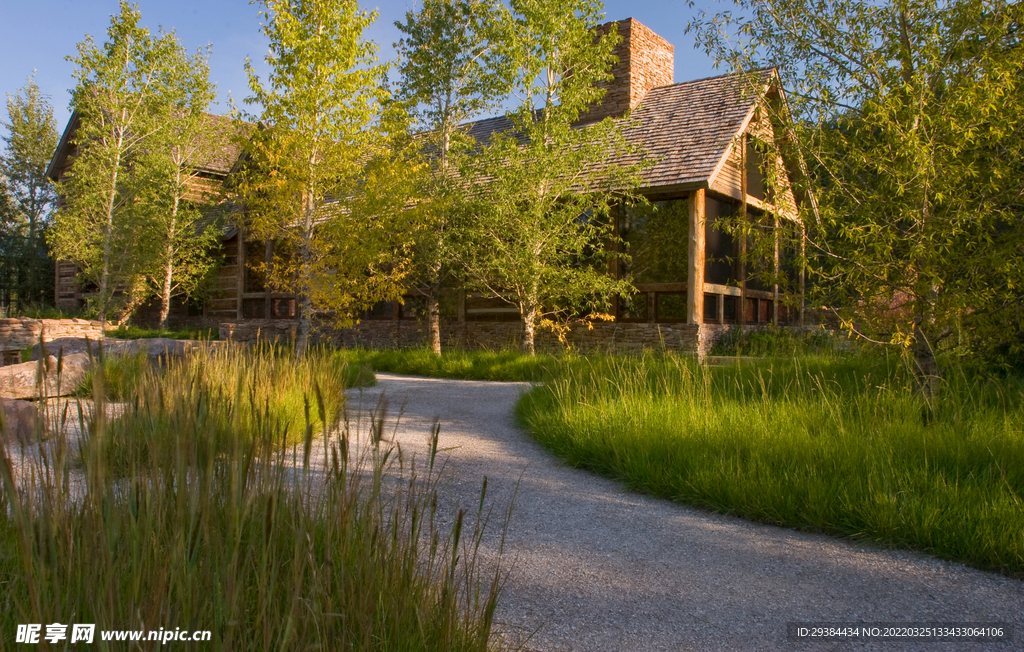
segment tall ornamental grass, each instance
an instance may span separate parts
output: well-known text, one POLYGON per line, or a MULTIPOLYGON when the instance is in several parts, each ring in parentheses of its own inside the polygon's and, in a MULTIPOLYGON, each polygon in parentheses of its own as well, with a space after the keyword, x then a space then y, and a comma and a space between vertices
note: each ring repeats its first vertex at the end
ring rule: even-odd
POLYGON ((560 376, 525 396, 517 407, 518 417, 538 440, 571 463, 623 480, 637 490, 765 522, 911 548, 1015 576, 1024 575, 1024 384, 1015 379, 985 380, 951 373, 935 410, 926 410, 907 374, 893 361, 833 356, 768 360, 720 368, 704 367, 672 357, 594 358, 563 366, 560 376))
POLYGON ((381 350, 357 349, 344 350, 338 353, 353 363, 367 364, 377 371, 441 378, 476 380, 537 382, 549 378, 567 356, 554 356, 546 354, 527 356, 518 351, 501 351, 445 349, 439 357, 428 348, 409 348, 381 350))
MULTIPOLYGON (((102 375, 97 373, 92 418, 79 417, 87 435, 79 455, 59 434, 39 448, 46 456, 34 474, 15 471, 5 455, 2 466, 3 491, 0 524, 0 574, 3 638, 11 644, 18 623, 95 623, 98 630, 211 630, 210 650, 494 650, 490 627, 503 575, 491 565, 486 571, 478 556, 487 515, 483 495, 474 511, 440 517, 436 429, 429 458, 416 465, 382 437, 384 413, 375 413, 365 434, 356 432, 345 414, 342 389, 348 372, 322 351, 294 365, 270 350, 199 355, 143 377, 136 395, 119 409, 107 405, 102 375), (283 389, 294 386, 302 402, 296 415, 295 398, 283 389)), ((95 649, 124 649, 97 640, 95 649)), ((160 643, 144 642, 137 649, 158 649, 160 643)))

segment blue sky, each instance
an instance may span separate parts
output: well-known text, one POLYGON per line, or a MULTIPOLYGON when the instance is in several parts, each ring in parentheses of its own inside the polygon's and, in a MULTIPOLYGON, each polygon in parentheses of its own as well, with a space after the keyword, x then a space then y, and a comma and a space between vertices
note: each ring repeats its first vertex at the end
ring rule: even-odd
MULTIPOLYGON (((76 44, 89 34, 99 43, 104 42, 111 15, 118 10, 118 0, 0 0, 0 100, 24 86, 27 77, 36 69, 36 81, 53 103, 59 132, 63 129, 70 114, 68 107, 73 67, 64 57, 76 52, 76 44)), ((214 113, 226 113, 229 92, 238 104, 248 93, 242 60, 248 55, 261 70, 267 44, 260 31, 258 8, 244 0, 137 0, 144 25, 154 31, 159 27, 175 30, 180 40, 190 51, 211 44, 211 78, 217 84, 219 105, 211 108, 214 113)), ((712 62, 702 52, 693 48, 693 37, 683 32, 693 12, 684 0, 606 0, 605 13, 610 20, 632 17, 649 27, 675 46, 675 78, 677 82, 717 74, 712 62)), ((416 0, 362 0, 364 9, 376 9, 381 15, 366 35, 380 45, 382 60, 393 57, 392 43, 400 36, 393 23, 418 6, 416 0)), ((2 105, 2 118, 6 121, 6 105, 2 105)))

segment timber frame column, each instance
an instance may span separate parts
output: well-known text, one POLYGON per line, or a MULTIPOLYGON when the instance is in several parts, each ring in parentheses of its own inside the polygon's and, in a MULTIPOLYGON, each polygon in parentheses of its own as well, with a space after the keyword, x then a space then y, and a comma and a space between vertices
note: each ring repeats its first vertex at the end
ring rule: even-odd
POLYGON ((703 323, 704 293, 704 277, 706 253, 705 234, 706 212, 706 190, 700 187, 692 193, 689 199, 689 261, 687 311, 687 323, 699 325, 703 323))
POLYGON ((243 298, 245 290, 246 248, 246 235, 243 226, 239 225, 237 236, 236 252, 237 268, 236 289, 237 293, 236 306, 236 319, 239 323, 244 319, 243 298))
POLYGON ((746 267, 747 245, 747 235, 745 231, 748 217, 747 204, 747 136, 745 132, 740 137, 740 192, 741 196, 740 209, 741 219, 744 227, 740 234, 737 277, 740 289, 736 314, 736 323, 740 328, 740 332, 746 323, 746 285, 747 271, 746 267))

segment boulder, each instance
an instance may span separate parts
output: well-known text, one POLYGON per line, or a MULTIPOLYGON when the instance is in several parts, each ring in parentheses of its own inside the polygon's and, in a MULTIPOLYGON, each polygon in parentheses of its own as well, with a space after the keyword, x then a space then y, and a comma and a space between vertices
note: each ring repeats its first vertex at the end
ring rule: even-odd
MULTIPOLYGON (((90 350, 95 354, 99 345, 98 340, 81 337, 66 337, 55 339, 49 342, 43 343, 48 356, 57 356, 62 351, 65 356, 73 354, 86 353, 90 350)), ((35 361, 39 360, 42 354, 40 344, 36 343, 33 347, 30 360, 35 361)), ((121 342, 110 340, 105 340, 103 346, 106 351, 117 348, 121 342)))
POLYGON ((191 342, 166 338, 152 338, 150 339, 142 339, 125 342, 117 349, 117 353, 129 355, 145 354, 150 362, 154 364, 164 364, 169 357, 184 357, 193 347, 191 342))
MULTIPOLYGON (((89 356, 85 352, 63 356, 59 371, 57 358, 51 355, 44 361, 45 389, 47 397, 72 395, 84 379, 89 367, 89 356)), ((39 399, 39 390, 37 379, 39 365, 38 361, 0 367, 0 398, 15 399, 39 399)))
POLYGON ((24 445, 29 445, 35 442, 36 425, 39 415, 37 407, 29 401, 3 398, 0 402, 2 406, 4 427, 0 431, 0 442, 6 445, 15 442, 24 445))

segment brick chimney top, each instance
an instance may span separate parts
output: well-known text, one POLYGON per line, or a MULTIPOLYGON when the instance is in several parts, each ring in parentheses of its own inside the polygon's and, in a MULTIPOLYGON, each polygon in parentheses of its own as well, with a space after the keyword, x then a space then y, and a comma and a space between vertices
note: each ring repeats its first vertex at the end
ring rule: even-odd
POLYGON ((610 116, 618 117, 635 108, 652 88, 673 84, 674 46, 634 19, 628 18, 621 21, 613 21, 597 27, 597 35, 603 35, 616 27, 623 40, 613 49, 618 61, 611 70, 614 78, 610 83, 601 84, 608 89, 600 104, 581 117, 582 122, 593 122, 610 116))

